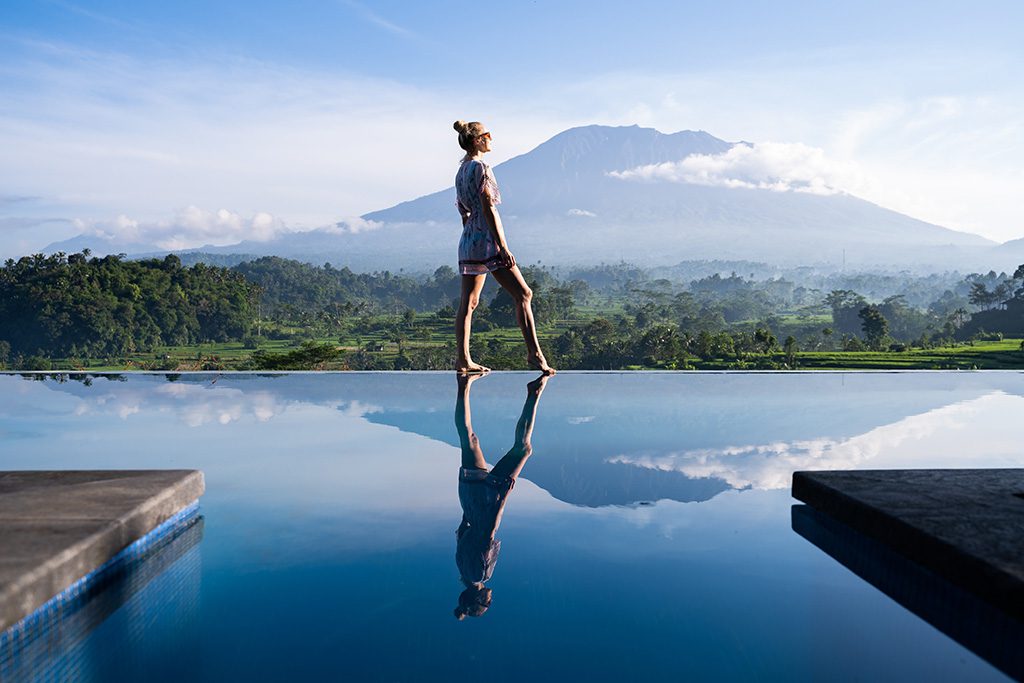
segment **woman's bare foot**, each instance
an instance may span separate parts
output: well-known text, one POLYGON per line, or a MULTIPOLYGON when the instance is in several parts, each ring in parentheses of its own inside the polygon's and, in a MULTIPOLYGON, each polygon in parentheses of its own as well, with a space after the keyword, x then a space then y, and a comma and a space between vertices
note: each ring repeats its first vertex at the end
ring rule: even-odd
POLYGON ((539 355, 535 356, 527 356, 527 365, 531 368, 536 370, 546 375, 552 375, 556 373, 556 369, 549 366, 543 355, 539 355))
POLYGON ((543 374, 541 376, 528 383, 527 387, 529 394, 539 397, 543 391, 544 387, 551 375, 543 374))
POLYGON ((484 377, 486 373, 457 373, 457 383, 461 391, 468 391, 472 384, 476 381, 484 377))
POLYGON ((456 366, 455 371, 460 374, 482 374, 490 372, 490 368, 471 362, 473 361, 460 362, 456 366))

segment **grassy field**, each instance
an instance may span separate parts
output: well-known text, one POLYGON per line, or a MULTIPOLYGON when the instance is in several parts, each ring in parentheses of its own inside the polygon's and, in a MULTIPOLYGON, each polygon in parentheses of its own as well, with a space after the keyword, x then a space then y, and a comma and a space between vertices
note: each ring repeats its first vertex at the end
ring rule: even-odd
POLYGON ((799 366, 803 369, 1024 369, 1024 353, 1021 349, 1021 339, 1005 339, 1000 341, 975 342, 971 345, 925 349, 911 349, 901 352, 806 352, 797 354, 799 366))
MULTIPOLYGON (((390 329, 383 324, 379 330, 330 336, 305 334, 301 328, 275 328, 273 336, 289 338, 272 339, 265 336, 250 341, 248 346, 239 342, 163 347, 118 358, 74 359, 53 359, 53 370, 88 370, 103 371, 148 370, 184 371, 193 370, 227 370, 252 368, 251 359, 256 351, 281 354, 299 350, 304 342, 332 345, 346 354, 364 351, 390 369, 402 348, 408 356, 424 350, 441 351, 454 345, 453 322, 428 314, 417 316, 414 322, 396 335, 394 320, 390 329)), ((1000 341, 985 341, 928 349, 912 348, 902 352, 800 351, 796 353, 796 370, 910 369, 1024 369, 1024 356, 1020 339, 1005 339, 1000 341)), ((711 370, 784 368, 786 360, 782 351, 766 355, 749 355, 741 361, 731 358, 704 360, 691 356, 687 358, 686 369, 711 370)), ((504 348, 505 364, 518 362, 522 339, 518 328, 505 327, 473 331, 474 346, 504 348)), ((589 319, 585 312, 576 319, 539 329, 542 345, 548 343, 571 325, 589 319)), ((328 362, 317 369, 338 370, 349 368, 344 360, 328 362)), ((485 351, 480 354, 483 361, 495 354, 485 351)), ((608 311, 590 311, 591 317, 608 311)), ((628 369, 642 370, 647 368, 636 366, 628 369)))
MULTIPOLYGON (((826 370, 997 369, 1011 369, 1024 370, 1024 351, 1020 350, 1021 340, 1007 339, 1001 341, 977 342, 972 345, 926 349, 912 349, 902 352, 848 352, 838 351, 816 352, 797 352, 796 357, 798 370, 826 370)), ((167 347, 151 353, 133 355, 123 359, 55 360, 53 369, 111 371, 157 369, 171 371, 175 370, 232 369, 249 359, 254 350, 245 348, 239 342, 185 347, 167 347)), ((695 370, 759 369, 769 362, 784 364, 784 355, 776 353, 765 357, 748 358, 743 364, 732 359, 704 360, 691 358, 688 364, 695 370)), ((382 350, 372 352, 389 363, 398 356, 398 345, 381 337, 364 336, 359 344, 338 344, 337 340, 324 338, 312 341, 337 344, 342 350, 353 351, 369 346, 382 350)), ((510 344, 522 343, 517 331, 501 330, 478 333, 481 344, 495 338, 510 344)), ((297 342, 268 340, 259 345, 259 350, 282 353, 300 348, 297 342)), ((442 341, 424 341, 410 340, 403 345, 407 353, 418 348, 438 347, 442 341)), ((324 369, 344 369, 344 363, 329 363, 324 369)), ((642 370, 646 368, 635 367, 629 369, 642 370)))

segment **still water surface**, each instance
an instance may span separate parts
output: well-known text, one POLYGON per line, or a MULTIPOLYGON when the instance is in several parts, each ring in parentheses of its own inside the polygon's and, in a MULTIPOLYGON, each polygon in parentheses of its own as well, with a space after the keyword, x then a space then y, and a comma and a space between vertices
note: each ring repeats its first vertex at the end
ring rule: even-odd
MULTIPOLYGON (((455 553, 465 506, 499 510, 459 496, 460 440, 455 417, 460 388, 451 374, 349 373, 265 376, 201 374, 45 379, 0 375, 0 469, 199 468, 207 475, 201 522, 169 552, 86 624, 53 633, 30 670, 53 671, 86 680, 202 681, 335 679, 368 680, 1005 680, 995 669, 857 577, 791 530, 789 478, 794 469, 1024 466, 1024 373, 559 374, 548 382, 535 406, 527 400, 530 374, 498 373, 474 382, 467 398, 470 425, 490 466, 513 447, 533 408, 532 453, 505 501, 489 569, 490 605, 478 616, 454 617, 465 587, 455 553)), ((7 661, 9 676, 29 670, 7 661)))

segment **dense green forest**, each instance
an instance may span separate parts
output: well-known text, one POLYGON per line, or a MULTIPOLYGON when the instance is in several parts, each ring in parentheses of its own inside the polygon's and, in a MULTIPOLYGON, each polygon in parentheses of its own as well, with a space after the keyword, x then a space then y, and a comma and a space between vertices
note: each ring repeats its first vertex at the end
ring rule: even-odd
POLYGON ((78 254, 36 255, 6 262, 0 274, 0 362, 12 356, 106 356, 150 349, 160 345, 178 345, 238 339, 249 333, 261 291, 237 272, 200 264, 184 269, 177 256, 141 261, 127 261, 118 256, 92 257, 85 252, 78 254))
MULTIPOLYGON (((210 344, 237 345, 237 353, 198 351, 188 367, 406 369, 448 369, 454 356, 452 329, 461 278, 446 265, 429 274, 362 273, 275 257, 250 258, 224 267, 198 261, 186 268, 177 256, 131 261, 119 256, 93 257, 85 252, 8 260, 0 274, 0 365, 7 368, 86 367, 91 359, 105 359, 105 364, 172 369, 182 365, 188 349, 210 344)), ((759 264, 695 262, 668 269, 645 269, 625 264, 553 269, 536 264, 522 269, 533 290, 535 314, 549 359, 558 367, 587 369, 723 367, 786 368, 815 366, 813 354, 874 352, 891 354, 1024 335, 1024 265, 1013 273, 912 275, 908 274, 818 273, 811 269, 773 270, 759 264), (724 266, 745 268, 749 275, 719 270, 724 266)), ((495 368, 519 368, 524 361, 510 297, 489 279, 474 319, 474 352, 495 368)))

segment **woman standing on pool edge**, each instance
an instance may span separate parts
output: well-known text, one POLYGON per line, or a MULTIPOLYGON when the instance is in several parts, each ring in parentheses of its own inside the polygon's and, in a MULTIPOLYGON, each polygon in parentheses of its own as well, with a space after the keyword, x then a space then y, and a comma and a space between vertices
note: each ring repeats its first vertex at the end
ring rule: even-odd
POLYGON ((471 361, 469 346, 472 312, 478 305, 480 293, 488 271, 512 297, 515 303, 516 318, 527 346, 527 365, 548 375, 556 371, 548 365, 540 348, 531 306, 532 292, 526 283, 506 242, 502 224, 496 206, 502 201, 491 168, 481 160, 482 155, 491 150, 491 135, 480 122, 455 121, 454 128, 459 134, 459 145, 466 152, 456 176, 457 205, 464 227, 458 250, 461 279, 461 300, 456 319, 456 333, 458 349, 457 373, 484 373, 490 369, 471 361))

